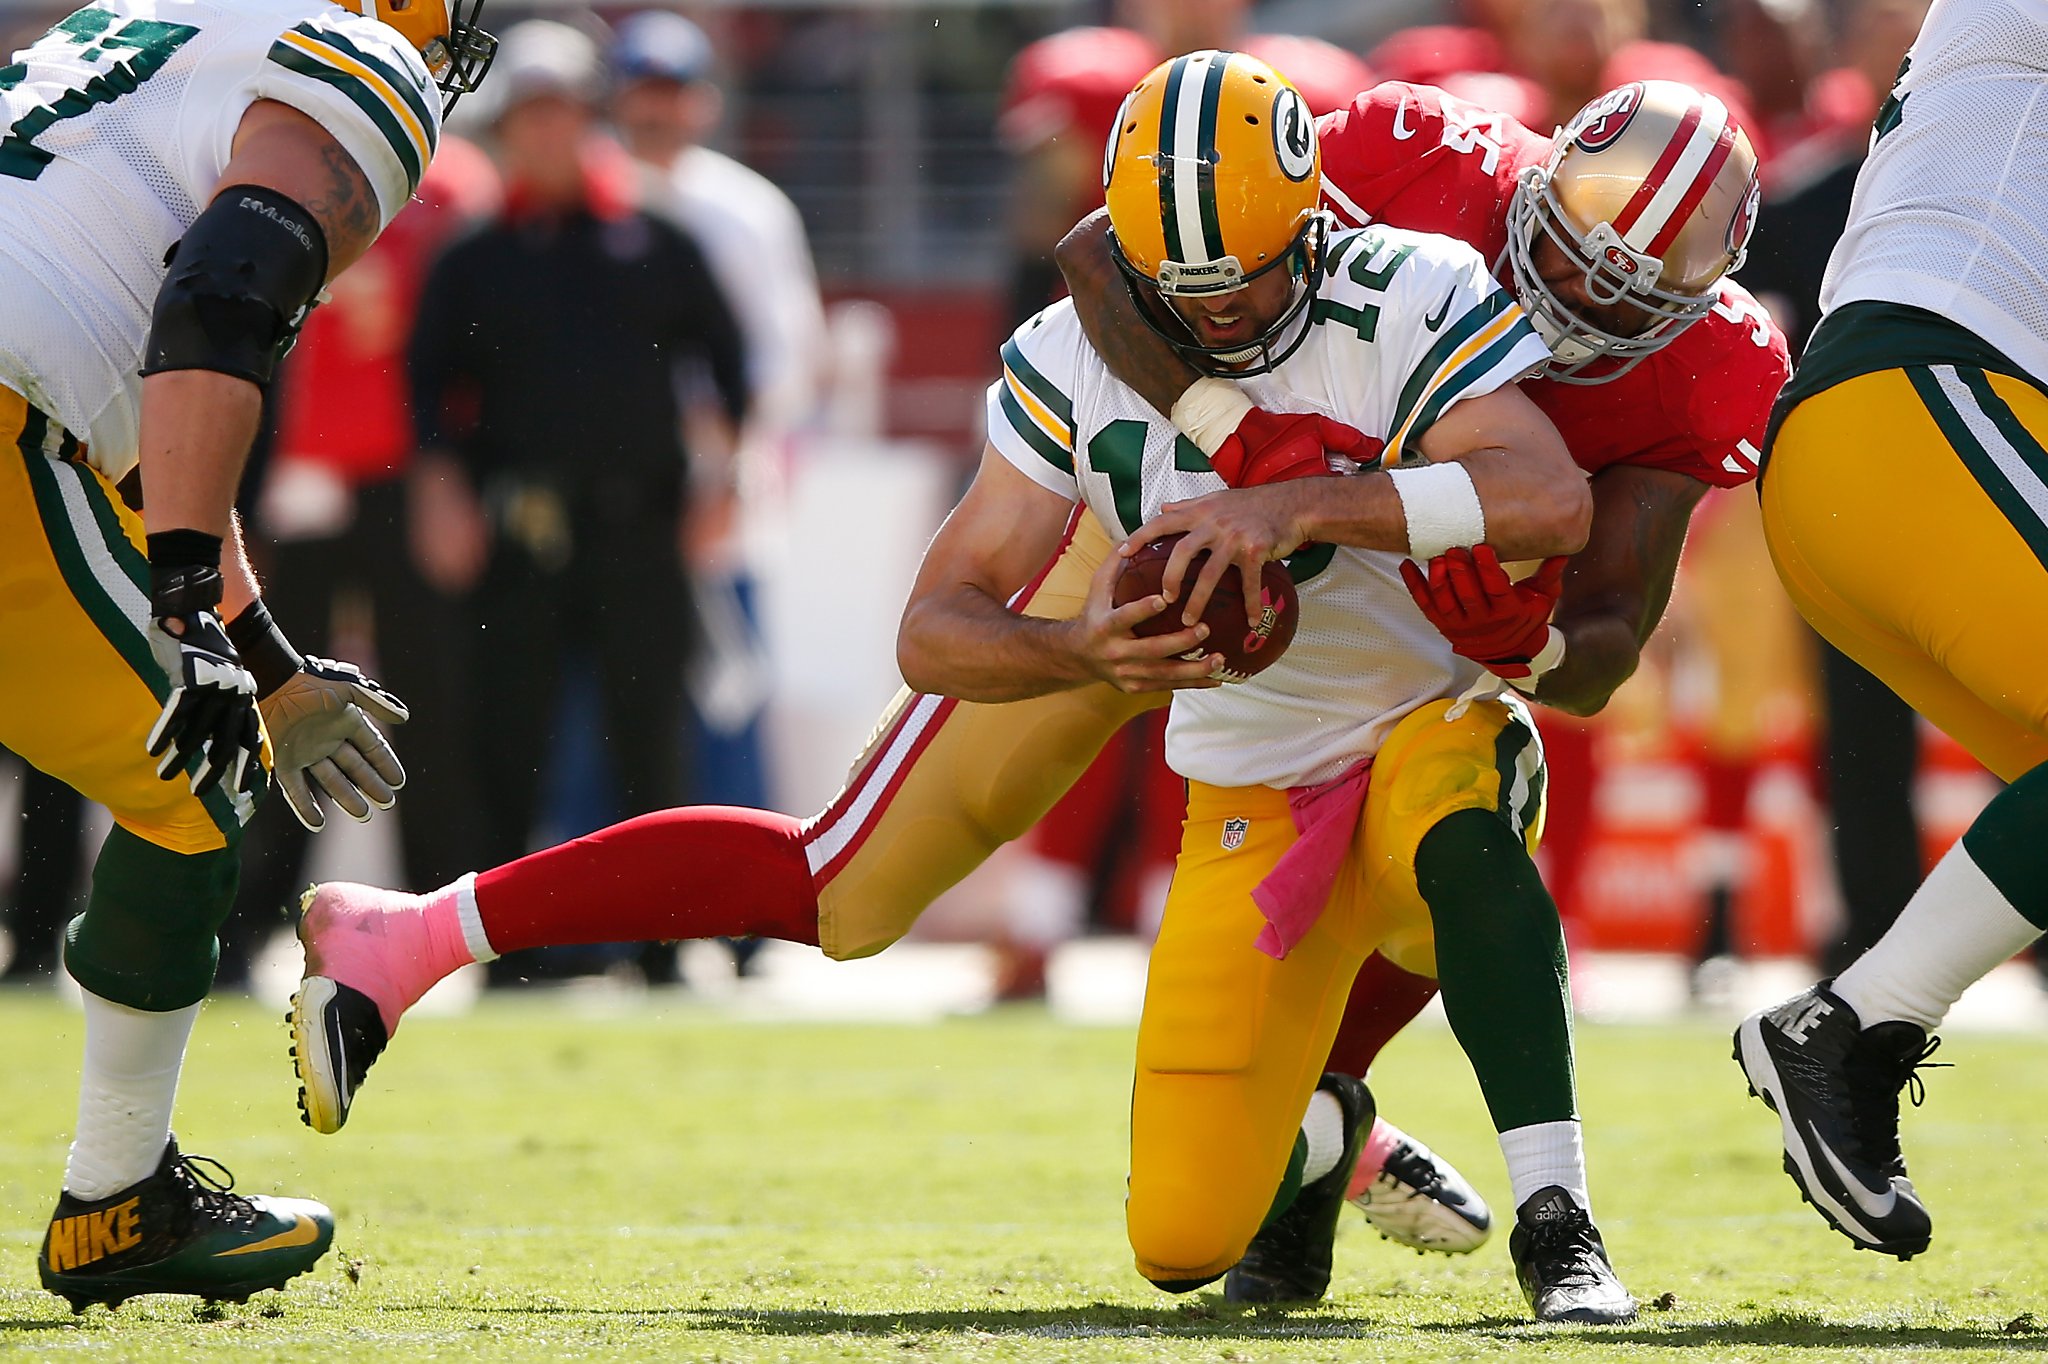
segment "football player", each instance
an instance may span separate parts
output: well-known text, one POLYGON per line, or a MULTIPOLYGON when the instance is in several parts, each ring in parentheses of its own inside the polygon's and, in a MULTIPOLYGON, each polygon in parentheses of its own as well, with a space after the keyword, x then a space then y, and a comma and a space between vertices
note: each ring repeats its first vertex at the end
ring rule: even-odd
MULTIPOLYGON (((1068 752, 1074 727, 1126 707, 1042 707, 1051 695, 1175 695, 1168 758, 1194 781, 1179 870, 1154 959, 1140 1039, 1129 1226, 1142 1273, 1179 1292, 1223 1276, 1265 1220, 1326 1246, 1373 1109, 1358 1080, 1317 1078, 1355 968, 1383 940, 1410 965, 1428 966, 1430 909, 1467 920, 1472 989, 1523 974, 1554 979, 1555 913, 1528 859, 1541 813, 1541 754, 1520 702, 1452 703, 1481 676, 1412 606, 1390 553, 1493 540, 1522 557, 1576 549, 1592 505, 1552 428, 1511 382, 1550 354, 1479 257, 1460 242, 1375 229, 1331 239, 1317 205, 1316 137, 1303 100, 1266 66, 1240 54, 1206 52, 1175 59, 1148 76, 1127 105, 1139 130, 1112 142, 1108 193, 1130 261, 1200 331, 1203 357, 1277 405, 1351 413, 1354 455, 1413 467, 1321 487, 1286 482, 1230 494, 1208 461, 1100 364, 1066 303, 1040 314, 1004 347, 1004 378, 990 390, 991 444, 974 485, 928 551, 899 635, 899 661, 921 695, 881 741, 880 768, 903 775, 960 706, 1001 707, 1022 761, 1033 726, 1068 752), (1290 557, 1304 611, 1292 650, 1255 682, 1217 691, 1199 627, 1139 640, 1131 629, 1164 601, 1111 610, 1112 536, 1144 538, 1173 519, 1234 528, 1239 560, 1290 557), (1072 558, 1050 619, 1029 580, 1089 504, 1089 580, 1076 581, 1072 558), (1161 521, 1162 502, 1198 498, 1161 521)), ((294 1020, 310 1119, 336 1127, 365 1066, 426 981, 535 933, 580 932, 634 904, 668 931, 700 931, 706 906, 751 883, 751 924, 793 937, 813 931, 838 956, 877 948, 900 932, 886 889, 793 913, 796 876, 774 845, 796 842, 829 874, 885 833, 910 845, 864 868, 915 874, 915 852, 951 861, 968 852, 929 804, 894 807, 886 831, 867 822, 874 786, 813 826, 753 812, 680 812, 633 822, 416 899, 352 886, 319 887, 303 923, 309 970, 294 1020), (572 928, 558 906, 572 896, 584 922, 572 928)), ((1504 1141, 1517 1181, 1534 1180, 1516 1258, 1540 1318, 1613 1322, 1633 1314, 1589 1220, 1570 1097, 1568 1025, 1561 1009, 1526 1024, 1555 1045, 1487 1058, 1518 1072, 1551 1064, 1548 1129, 1504 1141)))
POLYGON ((2048 129, 2048 5, 2039 0, 1936 0, 1884 105, 1820 294, 1822 318, 1775 413, 1761 498, 1765 534, 1782 583, 1812 625, 2007 782, 1939 863, 1889 930, 1837 976, 1744 1021, 1736 1032, 1736 1060, 1781 1124, 1786 1171, 1820 1215, 1859 1247, 1907 1259, 1929 1247, 1932 1221, 1908 1176, 1898 1136, 1898 1099, 1939 1041, 1929 1035, 1968 986, 2042 936, 2048 908, 2048 693, 2035 626, 2048 615, 2048 307, 2039 284, 2048 267, 2048 200, 2037 168, 2048 129), (1896 553, 1902 527, 1913 537, 1910 557, 1896 553))
POLYGON ((219 1165, 181 1154, 169 1122, 187 1037, 216 970, 216 928, 232 906, 238 842, 273 771, 295 814, 312 829, 323 824, 322 796, 360 820, 389 805, 404 775, 374 721, 403 721, 403 706, 350 665, 299 656, 268 616, 242 550, 230 503, 275 364, 326 283, 358 258, 410 196, 435 147, 443 100, 473 87, 489 60, 492 40, 436 0, 363 0, 360 12, 310 0, 106 0, 75 11, 15 57, 0 91, 0 406, 7 456, 0 503, 5 646, 0 742, 113 812, 86 910, 68 928, 65 964, 84 992, 85 1049, 77 1134, 39 1259, 40 1282, 79 1309, 156 1291, 238 1301, 310 1268, 332 1239, 332 1214, 311 1200, 236 1196, 219 1165), (137 467, 146 504, 139 515, 116 488, 137 467))
MULTIPOLYGON (((1667 602, 1689 515, 1707 491, 1752 479, 1770 404, 1788 372, 1786 342, 1759 305, 1726 275, 1740 260, 1755 218, 1757 158, 1717 99, 1673 83, 1640 81, 1602 95, 1552 139, 1430 87, 1384 83, 1322 123, 1324 204, 1341 224, 1387 223, 1456 235, 1477 247, 1521 300, 1554 356, 1522 389, 1554 422, 1591 489, 1595 513, 1586 549, 1518 584, 1502 570, 1491 547, 1453 551, 1408 576, 1417 604, 1462 654, 1541 702, 1577 714, 1595 713, 1632 671, 1667 602)), ((1241 386, 1197 372, 1152 326, 1118 270, 1101 215, 1082 224, 1060 250, 1083 324, 1111 368, 1179 424, 1234 484, 1328 472, 1320 424, 1260 410, 1241 386)), ((1387 1040, 1430 1000, 1435 984, 1380 957, 1366 964, 1328 1066, 1361 1076, 1387 1040)), ((1546 998, 1477 990, 1448 1012, 1468 1052, 1526 1046, 1526 1021, 1564 1008, 1562 968, 1546 998)), ((1411 1158, 1400 1150, 1369 1147, 1354 1182, 1354 1198, 1383 1229, 1408 1215, 1457 1237, 1456 1202, 1417 1198, 1394 1176, 1411 1158)), ((1504 1133, 1571 1099, 1536 1091, 1544 1071, 1528 1067, 1529 1089, 1493 1113, 1504 1133)), ((1257 1245, 1239 1275, 1270 1274, 1274 1297, 1290 1297, 1287 1247, 1257 1245)), ((1439 965, 1462 969, 1445 951, 1457 935, 1439 931, 1439 965)))

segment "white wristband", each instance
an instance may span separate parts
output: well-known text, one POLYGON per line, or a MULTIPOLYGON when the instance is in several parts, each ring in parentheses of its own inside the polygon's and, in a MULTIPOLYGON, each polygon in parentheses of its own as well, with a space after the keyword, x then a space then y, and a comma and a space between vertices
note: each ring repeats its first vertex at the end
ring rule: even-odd
POLYGON ((1234 382, 1214 377, 1206 377, 1196 381, 1175 402, 1169 416, 1174 425, 1207 456, 1213 456, 1255 405, 1234 382))
POLYGON ((1441 462, 1392 469, 1389 474, 1404 511, 1409 541, 1409 555, 1425 563, 1453 547, 1470 547, 1486 540, 1486 524, 1482 504, 1468 471, 1458 462, 1441 462))
POLYGON ((1506 679, 1510 685, 1528 695, 1534 695, 1542 677, 1557 667, 1563 660, 1566 648, 1566 639, 1557 626, 1551 625, 1548 629, 1548 638, 1546 644, 1529 662, 1529 674, 1523 677, 1506 679))

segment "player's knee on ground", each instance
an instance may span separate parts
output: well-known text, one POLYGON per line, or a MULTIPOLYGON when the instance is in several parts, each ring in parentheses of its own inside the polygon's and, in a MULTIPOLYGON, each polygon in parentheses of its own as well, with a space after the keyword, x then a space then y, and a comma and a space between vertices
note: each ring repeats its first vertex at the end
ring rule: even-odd
POLYGON ((1258 1228, 1258 1214, 1236 1220, 1218 1202, 1215 1189, 1200 1187, 1192 1182, 1154 1182, 1148 1187, 1135 1180, 1126 1219, 1138 1273, 1166 1292, 1188 1292, 1221 1276, 1241 1258, 1258 1228))
POLYGON ((204 998, 211 986, 218 960, 217 930, 231 909, 240 872, 234 847, 187 855, 161 848, 116 825, 109 835, 94 866, 92 890, 86 911, 70 923, 64 955, 68 971, 86 991, 130 1008, 159 1012, 183 1008, 204 998))

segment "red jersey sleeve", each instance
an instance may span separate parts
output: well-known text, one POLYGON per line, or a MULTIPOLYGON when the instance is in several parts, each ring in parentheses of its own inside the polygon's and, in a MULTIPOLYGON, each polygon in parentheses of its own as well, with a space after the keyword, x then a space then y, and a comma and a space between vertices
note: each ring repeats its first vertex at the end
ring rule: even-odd
POLYGON ((1756 299, 1735 282, 1723 280, 1716 308, 1653 360, 1662 360, 1669 377, 1662 386, 1676 431, 1674 438, 1625 462, 1683 473, 1718 487, 1736 487, 1755 479, 1770 411, 1791 370, 1787 338, 1756 299))
POLYGON ((1519 170, 1548 156, 1549 142, 1504 113, 1464 101, 1431 86, 1386 81, 1360 94, 1350 105, 1320 122, 1325 204, 1345 226, 1383 220, 1404 228, 1448 235, 1465 240, 1491 259, 1504 245, 1506 210, 1519 170))

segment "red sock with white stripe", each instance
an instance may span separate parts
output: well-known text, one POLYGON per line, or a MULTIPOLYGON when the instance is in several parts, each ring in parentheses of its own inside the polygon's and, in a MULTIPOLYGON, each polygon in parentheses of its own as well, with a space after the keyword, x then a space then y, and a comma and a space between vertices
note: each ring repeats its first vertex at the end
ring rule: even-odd
POLYGON ((798 818, 777 813, 732 807, 684 807, 638 817, 479 874, 473 886, 478 923, 493 955, 538 946, 762 935, 815 946, 819 906, 798 818))

